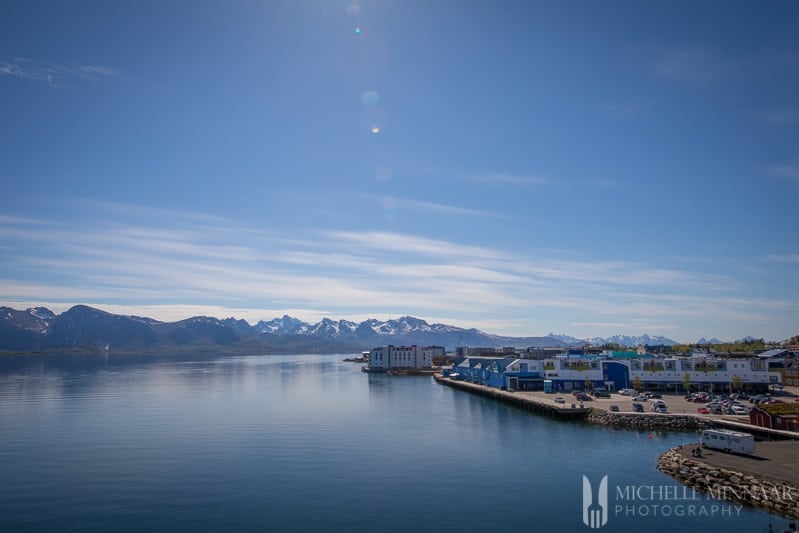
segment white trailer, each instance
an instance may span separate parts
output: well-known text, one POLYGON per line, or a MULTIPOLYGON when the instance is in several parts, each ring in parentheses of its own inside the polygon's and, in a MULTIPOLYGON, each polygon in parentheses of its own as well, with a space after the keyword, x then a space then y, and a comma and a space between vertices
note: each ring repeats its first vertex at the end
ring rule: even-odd
POLYGON ((755 445, 753 435, 749 434, 725 430, 719 430, 709 429, 703 431, 700 443, 703 447, 717 449, 721 450, 727 453, 748 454, 754 454, 755 445))

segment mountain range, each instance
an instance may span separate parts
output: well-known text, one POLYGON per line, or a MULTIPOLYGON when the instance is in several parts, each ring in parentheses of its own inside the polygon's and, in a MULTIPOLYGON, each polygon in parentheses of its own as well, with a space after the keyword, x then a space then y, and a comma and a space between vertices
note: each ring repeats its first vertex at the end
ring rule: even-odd
POLYGON ((441 345, 452 351, 456 346, 496 347, 565 347, 589 344, 598 345, 614 343, 626 346, 649 345, 673 345, 677 342, 663 337, 617 335, 609 338, 579 339, 565 335, 552 334, 542 337, 511 337, 488 334, 476 329, 468 329, 442 324, 430 324, 422 319, 406 316, 385 321, 371 319, 358 323, 352 321, 324 319, 312 325, 287 315, 252 325, 242 319, 198 316, 175 322, 162 322, 151 318, 113 314, 83 305, 77 305, 58 315, 46 308, 40 307, 18 310, 8 307, 0 307, 0 352, 61 352, 65 351, 161 353, 211 351, 229 353, 353 353, 383 345, 441 345))

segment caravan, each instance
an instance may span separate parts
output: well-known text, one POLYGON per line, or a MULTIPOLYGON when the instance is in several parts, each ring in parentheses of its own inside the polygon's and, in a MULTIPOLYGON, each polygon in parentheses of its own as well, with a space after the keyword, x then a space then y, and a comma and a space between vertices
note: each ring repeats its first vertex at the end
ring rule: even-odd
POLYGON ((649 399, 650 410, 653 412, 666 413, 668 412, 666 404, 662 399, 649 399))
POLYGON ((727 453, 750 454, 754 454, 754 435, 726 430, 715 430, 709 429, 703 431, 700 443, 703 447, 721 450, 727 453))

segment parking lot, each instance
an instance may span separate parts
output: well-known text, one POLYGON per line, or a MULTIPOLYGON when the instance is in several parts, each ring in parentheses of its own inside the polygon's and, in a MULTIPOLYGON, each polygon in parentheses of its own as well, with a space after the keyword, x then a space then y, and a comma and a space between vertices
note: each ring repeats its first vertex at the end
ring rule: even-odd
MULTIPOLYGON (((620 412, 633 412, 633 400, 630 396, 626 396, 613 392, 610 398, 594 398, 590 401, 584 401, 584 407, 591 407, 609 411, 611 405, 617 405, 620 412)), ((697 408, 704 407, 705 402, 693 403, 686 400, 684 395, 662 394, 662 399, 665 403, 670 414, 689 414, 698 415, 697 408)), ((574 404, 578 408, 580 403, 570 392, 546 393, 539 391, 517 391, 516 394, 533 398, 560 406, 574 404), (554 400, 558 395, 564 399, 565 404, 557 404, 554 400)), ((723 417, 730 420, 739 420, 744 423, 748 422, 748 415, 732 415, 726 414, 720 415, 704 414, 699 416, 711 418, 719 418, 723 417)), ((799 391, 794 388, 786 387, 786 393, 790 396, 779 398, 785 401, 794 401, 794 397, 799 391)), ((649 401, 641 401, 645 413, 651 413, 649 401)), ((739 400, 740 403, 747 407, 752 407, 748 400, 739 400)))

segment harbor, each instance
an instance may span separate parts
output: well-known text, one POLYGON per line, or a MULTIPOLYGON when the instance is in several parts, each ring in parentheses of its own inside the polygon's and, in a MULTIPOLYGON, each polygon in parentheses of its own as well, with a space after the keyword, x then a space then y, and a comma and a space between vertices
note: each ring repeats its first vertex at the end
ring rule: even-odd
MULTIPOLYGON (((688 413, 689 404, 683 400, 679 408, 683 413, 652 413, 618 412, 611 410, 611 406, 618 407, 620 397, 591 400, 592 406, 569 401, 557 403, 554 395, 540 392, 513 392, 453 379, 437 374, 433 377, 438 384, 497 400, 515 407, 554 417, 628 429, 665 430, 685 431, 718 428, 751 433, 758 441, 753 455, 737 454, 703 448, 700 456, 694 455, 699 444, 695 443, 674 447, 664 452, 658 459, 657 469, 685 485, 714 498, 761 509, 788 519, 799 519, 799 433, 752 426, 743 420, 733 420, 729 417, 688 413)), ((678 397, 670 397, 669 403, 677 404, 678 397)))
POLYGON ((776 442, 758 442, 752 455, 725 453, 719 450, 702 448, 700 457, 692 453, 699 445, 691 444, 672 448, 659 457, 657 468, 683 484, 716 499, 725 500, 761 509, 789 519, 799 519, 799 442, 793 441, 776 442))
POLYGON ((634 399, 628 396, 613 394, 606 398, 593 398, 589 401, 579 402, 570 394, 563 395, 564 403, 555 402, 558 395, 541 391, 510 391, 450 378, 437 373, 434 378, 437 383, 494 399, 519 408, 561 418, 581 419, 587 422, 621 428, 642 429, 699 430, 707 428, 720 428, 751 433, 756 439, 766 441, 795 440, 799 441, 799 433, 750 425, 747 415, 723 415, 703 414, 697 413, 697 404, 689 401, 678 395, 664 395, 664 401, 668 407, 668 413, 650 412, 648 404, 644 412, 635 412, 633 408, 634 399))
POLYGON ((461 381, 454 380, 444 377, 440 374, 435 374, 433 377, 437 383, 461 390, 487 397, 512 405, 519 408, 555 417, 574 419, 583 419, 588 413, 590 408, 579 407, 579 403, 568 403, 560 404, 551 400, 539 399, 482 385, 461 381))

